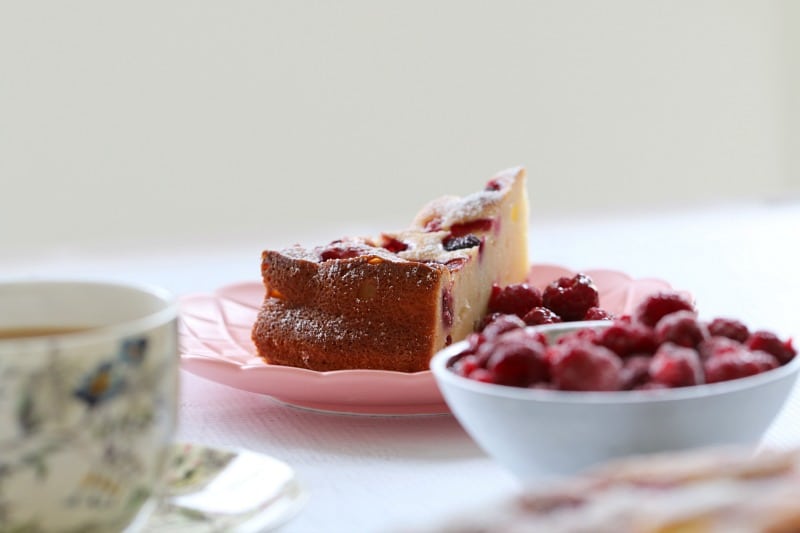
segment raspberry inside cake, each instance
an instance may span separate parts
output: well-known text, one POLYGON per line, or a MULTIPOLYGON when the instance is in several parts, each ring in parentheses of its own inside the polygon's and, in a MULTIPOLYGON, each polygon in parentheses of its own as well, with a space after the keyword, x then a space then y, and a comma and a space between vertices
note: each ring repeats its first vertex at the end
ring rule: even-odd
POLYGON ((524 169, 516 168, 499 173, 480 191, 464 197, 444 197, 431 202, 421 210, 408 229, 371 238, 348 238, 310 249, 298 245, 281 251, 263 251, 261 270, 267 294, 251 335, 261 357, 268 363, 322 371, 346 369, 375 369, 410 372, 427 370, 432 354, 472 332, 487 310, 492 283, 503 285, 524 281, 528 268, 527 234, 528 208, 524 169))

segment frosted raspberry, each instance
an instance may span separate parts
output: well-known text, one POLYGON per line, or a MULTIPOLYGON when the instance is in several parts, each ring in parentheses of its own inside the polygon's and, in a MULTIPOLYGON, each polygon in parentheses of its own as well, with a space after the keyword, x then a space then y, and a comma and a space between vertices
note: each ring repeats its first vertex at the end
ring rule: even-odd
POLYGON ((506 315, 503 313, 489 313, 484 316, 479 323, 476 329, 476 331, 480 332, 484 330, 489 324, 493 322, 500 317, 506 315))
POLYGON ((621 372, 622 364, 619 358, 607 348, 586 342, 558 344, 549 348, 547 354, 551 365, 550 369, 553 383, 561 390, 580 391, 612 391, 620 389, 622 382, 621 372))
POLYGON ((544 290, 542 294, 542 299, 544 306, 549 308, 557 314, 565 321, 581 321, 589 309, 599 305, 599 298, 597 290, 591 279, 583 274, 578 274, 571 278, 562 277, 550 283, 544 290))
POLYGON ((521 318, 531 309, 542 305, 542 297, 540 292, 536 288, 524 283, 512 284, 502 288, 495 284, 492 288, 488 305, 488 309, 491 314, 497 312, 516 315, 521 318))
POLYGON ((467 355, 456 360, 456 362, 452 365, 452 369, 458 374, 465 377, 469 377, 472 372, 481 367, 478 358, 474 355, 467 355))
POLYGON ((615 315, 599 307, 590 307, 586 312, 582 320, 592 321, 593 320, 615 320, 615 315))
POLYGON ((549 324, 557 323, 561 323, 563 319, 551 310, 545 307, 535 307, 523 316, 523 321, 529 326, 549 324))
POLYGON ((621 357, 625 357, 634 354, 650 354, 654 353, 658 346, 653 331, 649 328, 640 323, 631 322, 627 322, 623 320, 617 320, 610 326, 604 329, 600 334, 598 339, 598 343, 608 348, 621 357))
POLYGON ((494 375, 488 370, 484 368, 476 368, 468 377, 473 380, 486 383, 494 383, 494 375))
POLYGON ((690 311, 678 311, 664 316, 658 322, 655 327, 655 335, 656 339, 659 344, 670 342, 681 346, 693 348, 708 337, 708 332, 706 328, 697 318, 694 312, 690 311))
POLYGON ((582 328, 563 335, 558 338, 556 342, 558 344, 564 344, 578 342, 587 342, 595 344, 599 344, 598 339, 601 333, 598 330, 590 328, 582 328))
POLYGON ((486 365, 486 369, 490 372, 494 383, 520 387, 527 387, 535 383, 548 380, 548 366, 545 356, 545 347, 538 342, 523 342, 511 340, 502 336, 494 344, 493 352, 486 365))
POLYGON ((779 363, 773 355, 760 351, 750 351, 741 346, 740 350, 721 353, 708 359, 703 363, 707 382, 711 383, 725 381, 744 377, 761 373, 778 367, 779 363))
POLYGON ((492 339, 505 332, 519 328, 523 328, 527 325, 518 316, 511 314, 505 314, 498 316, 483 329, 481 333, 486 339, 492 339))
POLYGON ((746 346, 752 350, 758 350, 766 352, 774 356, 780 364, 785 364, 792 360, 797 353, 792 344, 791 339, 784 341, 780 340, 774 333, 766 331, 760 330, 753 333, 746 341, 746 346))
POLYGON ((659 320, 666 315, 674 312, 683 310, 690 311, 694 310, 692 304, 679 294, 672 292, 662 292, 650 296, 644 299, 637 307, 634 312, 634 319, 650 327, 654 327, 659 320))
POLYGON ((714 318, 708 325, 708 331, 711 336, 715 336, 726 337, 742 343, 746 342, 750 335, 749 330, 745 324, 737 320, 728 318, 714 318))
POLYGON ((698 352, 693 349, 668 342, 661 345, 650 362, 649 373, 652 381, 670 387, 681 387, 704 383, 704 376, 703 369, 698 352))
POLYGON ((637 386, 632 390, 650 391, 648 390, 661 390, 670 388, 661 383, 650 381, 645 383, 637 386))
POLYGON ((648 382, 650 378, 649 369, 650 368, 651 356, 645 355, 638 355, 629 357, 624 360, 623 366, 621 374, 622 378, 622 389, 627 390, 631 390, 648 382))
POLYGON ((719 354, 738 351, 742 349, 743 345, 737 341, 727 337, 719 336, 715 336, 704 340, 698 346, 698 351, 702 359, 704 360, 719 354))

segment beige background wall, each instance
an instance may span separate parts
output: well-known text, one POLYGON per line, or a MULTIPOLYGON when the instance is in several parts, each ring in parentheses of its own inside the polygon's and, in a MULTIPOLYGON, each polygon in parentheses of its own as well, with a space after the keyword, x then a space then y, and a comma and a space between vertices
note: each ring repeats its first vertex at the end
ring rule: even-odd
POLYGON ((787 0, 603 1, 297 1, 96 2, 1 2, 0 6, 0 257, 51 248, 74 249, 254 239, 276 246, 306 231, 332 236, 351 224, 380 230, 405 224, 423 202, 442 193, 470 193, 499 168, 519 164, 528 166, 534 217, 576 217, 583 213, 780 197, 800 191, 800 3, 787 0))

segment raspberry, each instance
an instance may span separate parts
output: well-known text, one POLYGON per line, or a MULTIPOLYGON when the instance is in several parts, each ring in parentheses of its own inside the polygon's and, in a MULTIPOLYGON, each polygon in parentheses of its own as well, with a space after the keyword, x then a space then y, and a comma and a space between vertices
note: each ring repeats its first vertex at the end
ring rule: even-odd
POLYGON ((492 373, 488 370, 484 368, 476 368, 468 377, 476 381, 487 383, 494 383, 494 377, 492 373))
POLYGON ((488 306, 489 312, 499 312, 516 315, 521 318, 531 309, 542 305, 542 299, 541 294, 536 288, 532 287, 525 283, 512 284, 502 288, 495 284, 492 287, 488 306))
POLYGON ((600 332, 597 330, 590 328, 581 328, 562 335, 557 338, 556 344, 567 344, 579 342, 586 342, 594 344, 598 344, 597 339, 599 338, 600 332))
POLYGON ((792 360, 797 352, 793 347, 791 339, 784 342, 779 339, 775 334, 767 331, 760 330, 753 333, 746 341, 746 346, 752 350, 758 350, 766 352, 774 356, 780 364, 785 364, 792 360))
POLYGON ((481 335, 476 333, 472 333, 466 337, 467 346, 457 355, 460 356, 465 356, 475 354, 480 345, 485 342, 485 338, 481 335))
POLYGON ((408 244, 401 241, 396 238, 387 235, 383 235, 382 240, 381 247, 393 253, 398 253, 404 251, 408 249, 408 244))
POLYGON ((660 346, 650 363, 649 373, 653 381, 669 387, 680 387, 701 384, 704 380, 703 369, 698 352, 693 349, 668 342, 660 346))
POLYGON ((441 217, 432 217, 425 222, 424 227, 425 232, 436 232, 442 230, 442 221, 441 217))
POLYGON ((469 377, 472 372, 481 367, 479 360, 475 355, 467 355, 460 358, 452 365, 453 370, 458 374, 465 377, 469 377))
POLYGON ((637 355, 625 359, 621 373, 622 381, 622 389, 627 390, 631 390, 648 382, 650 377, 649 370, 651 357, 646 355, 637 355))
POLYGON ((505 385, 521 387, 527 387, 535 383, 548 380, 548 367, 545 355, 545 349, 542 344, 535 342, 524 342, 512 340, 501 337, 494 345, 493 351, 487 362, 486 368, 492 375, 494 383, 505 385))
POLYGON ((535 307, 524 315, 523 320, 529 326, 546 324, 561 323, 562 319, 551 310, 545 307, 535 307))
POLYGON ((635 320, 653 328, 663 316, 681 310, 693 311, 694 309, 691 303, 678 293, 666 292, 662 292, 650 296, 643 300, 637 307, 634 312, 635 320))
POLYGON ((750 335, 750 333, 746 325, 739 321, 734 319, 724 318, 714 318, 708 325, 708 331, 711 336, 715 336, 726 337, 742 343, 746 342, 750 335))
POLYGON ((523 328, 527 325, 518 316, 511 314, 504 314, 497 317, 482 330, 482 335, 487 339, 492 339, 505 332, 519 328, 523 328))
POLYGON ((450 230, 451 235, 457 237, 477 232, 486 232, 492 229, 494 223, 493 219, 478 219, 467 222, 452 224, 450 230))
POLYGON ((540 332, 535 332, 527 328, 518 328, 505 332, 495 339, 496 341, 503 342, 509 341, 516 342, 516 341, 523 342, 530 342, 545 345, 547 344, 547 340, 544 334, 540 332))
POLYGON ((608 348, 621 357, 626 357, 633 354, 650 354, 654 353, 658 346, 653 331, 649 328, 639 323, 629 322, 618 320, 602 331, 599 336, 598 343, 608 348))
POLYGON ((554 345, 548 349, 548 356, 551 366, 551 374, 553 382, 559 390, 582 391, 612 391, 620 389, 622 382, 621 370, 622 364, 619 358, 607 348, 587 342, 574 342, 554 345))
POLYGON ((357 248, 335 244, 333 244, 321 252, 320 256, 323 261, 335 260, 338 259, 346 259, 358 257, 362 254, 361 250, 357 248))
POLYGON ((708 337, 708 333, 704 325, 699 322, 695 314, 690 311, 678 311, 664 316, 658 322, 655 327, 655 333, 656 339, 659 344, 670 342, 681 346, 693 348, 708 337))
POLYGON ((562 277, 550 283, 543 291, 542 298, 544 306, 549 308, 557 314, 565 321, 581 321, 589 309, 599 305, 599 298, 597 290, 591 279, 583 274, 576 274, 573 278, 562 277))
POLYGON ((491 313, 484 315, 484 316, 479 323, 476 329, 476 331, 480 332, 484 330, 487 326, 493 322, 498 318, 505 315, 503 313, 499 313, 491 313))
POLYGON ((713 383, 735 379, 757 374, 770 370, 779 366, 778 360, 771 354, 761 351, 750 352, 742 346, 737 350, 717 354, 705 361, 704 367, 707 383, 713 383))
POLYGON ((661 390, 669 388, 664 384, 652 381, 649 381, 645 383, 637 386, 632 390, 641 390, 645 391, 650 390, 661 390))
POLYGON ((730 338, 721 336, 714 336, 702 341, 698 346, 698 351, 702 359, 705 360, 716 355, 729 352, 738 351, 742 348, 742 344, 730 338))
POLYGON ((465 351, 471 353, 475 353, 480 346, 484 343, 486 339, 483 335, 475 333, 467 335, 466 340, 468 346, 465 351))
POLYGON ((599 307, 590 307, 586 312, 582 320, 592 321, 590 320, 614 320, 615 316, 611 313, 599 307))
POLYGON ((490 191, 498 191, 502 189, 502 187, 501 183, 499 179, 493 179, 489 181, 488 181, 485 187, 485 190, 490 191))

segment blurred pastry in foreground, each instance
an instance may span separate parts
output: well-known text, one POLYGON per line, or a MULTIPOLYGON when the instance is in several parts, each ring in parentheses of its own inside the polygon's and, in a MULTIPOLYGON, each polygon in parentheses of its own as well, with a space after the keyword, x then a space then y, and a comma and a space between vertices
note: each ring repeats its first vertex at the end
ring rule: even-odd
POLYGON ((610 462, 577 478, 556 482, 551 487, 531 491, 513 501, 469 515, 432 531, 468 533, 793 533, 800 532, 800 451, 766 451, 755 455, 743 449, 706 449, 695 451, 636 457, 610 462))

